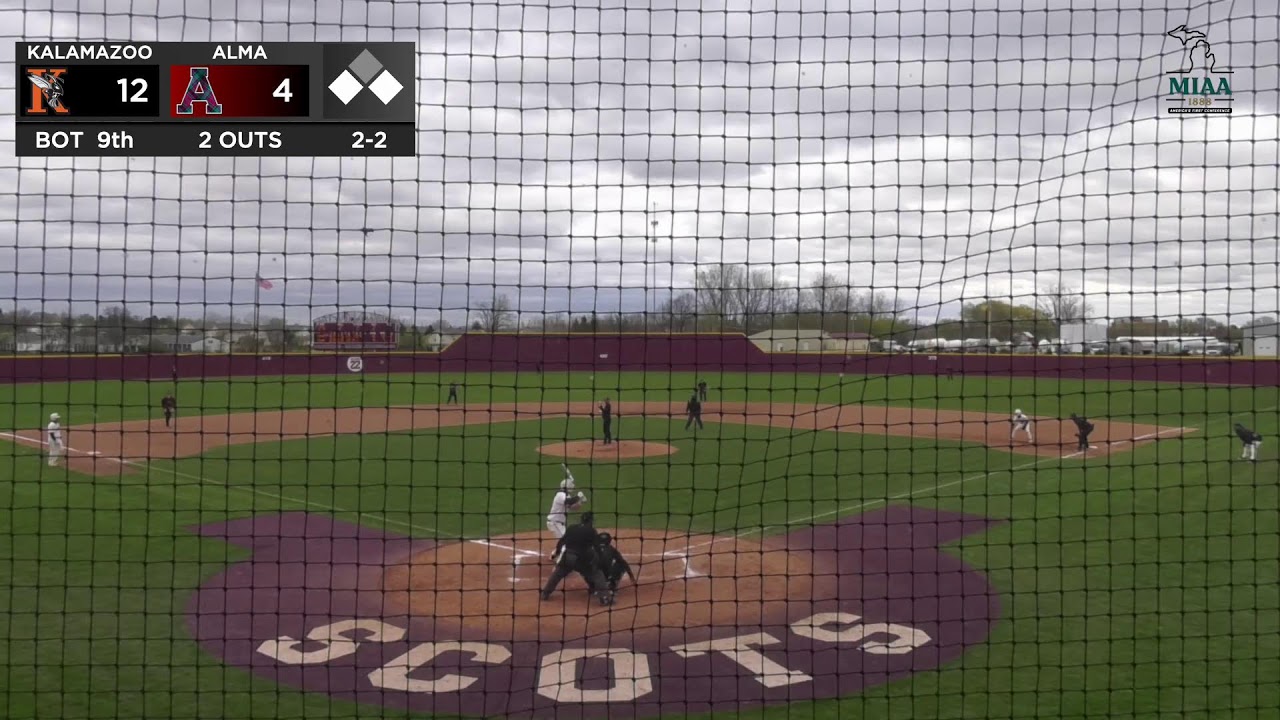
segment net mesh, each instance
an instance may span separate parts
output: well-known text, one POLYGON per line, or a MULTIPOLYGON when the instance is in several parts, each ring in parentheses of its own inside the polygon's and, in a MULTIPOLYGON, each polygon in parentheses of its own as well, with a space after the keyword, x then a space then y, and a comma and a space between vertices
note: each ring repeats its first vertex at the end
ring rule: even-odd
POLYGON ((1069 3, 841 2, 184 2, 27 0, 0 6, 7 59, 15 41, 416 41, 419 157, 415 159, 15 159, 12 124, 0 136, 0 618, 0 715, 15 718, 334 718, 409 711, 446 716, 632 717, 757 711, 800 717, 1272 717, 1280 710, 1280 538, 1273 443, 1277 430, 1278 24, 1274 8, 1258 2, 1125 3, 1090 9, 1069 3), (583 511, 612 543, 587 541, 583 511))

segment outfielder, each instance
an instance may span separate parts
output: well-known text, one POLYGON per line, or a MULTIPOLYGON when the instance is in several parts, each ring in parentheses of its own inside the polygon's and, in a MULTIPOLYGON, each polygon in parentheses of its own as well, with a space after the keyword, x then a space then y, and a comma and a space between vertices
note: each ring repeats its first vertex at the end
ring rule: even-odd
MULTIPOLYGON (((567 511, 574 510, 587 502, 585 494, 581 492, 570 494, 575 488, 575 480, 567 465, 561 465, 565 475, 553 500, 547 518, 547 526, 550 532, 559 540, 565 536, 567 521, 567 511)), ((557 561, 560 545, 550 558, 553 562, 557 561)))
POLYGON ((1027 442, 1034 443, 1034 436, 1032 426, 1032 420, 1019 409, 1015 409, 1012 421, 1012 427, 1010 437, 1011 441, 1015 440, 1019 431, 1025 433, 1027 442))
POLYGON ((1234 427, 1236 433, 1242 442, 1242 452, 1241 459, 1248 459, 1253 462, 1257 462, 1257 452, 1262 442, 1262 438, 1260 434, 1246 427, 1237 422, 1234 427))
POLYGON ((176 412, 176 399, 171 392, 161 399, 161 406, 163 411, 166 427, 170 427, 176 412))
POLYGON ((47 444, 49 453, 48 464, 51 467, 56 467, 60 458, 65 452, 62 432, 60 424, 60 416, 57 412, 50 415, 50 421, 47 426, 47 444))
POLYGON ((701 415, 702 411, 702 404, 696 391, 687 403, 686 408, 687 419, 685 429, 686 431, 696 422, 698 428, 703 429, 704 427, 701 415))

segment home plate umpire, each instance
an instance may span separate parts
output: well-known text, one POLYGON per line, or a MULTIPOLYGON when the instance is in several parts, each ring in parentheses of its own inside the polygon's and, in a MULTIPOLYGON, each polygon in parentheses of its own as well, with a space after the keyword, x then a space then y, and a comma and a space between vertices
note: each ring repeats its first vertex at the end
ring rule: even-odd
POLYGON ((610 590, 608 581, 603 571, 600 552, 601 538, 593 526, 593 513, 587 512, 582 515, 581 522, 568 528, 557 543, 556 552, 559 556, 552 574, 544 586, 540 596, 546 601, 562 580, 571 573, 576 572, 581 575, 601 605, 612 605, 615 593, 610 590))

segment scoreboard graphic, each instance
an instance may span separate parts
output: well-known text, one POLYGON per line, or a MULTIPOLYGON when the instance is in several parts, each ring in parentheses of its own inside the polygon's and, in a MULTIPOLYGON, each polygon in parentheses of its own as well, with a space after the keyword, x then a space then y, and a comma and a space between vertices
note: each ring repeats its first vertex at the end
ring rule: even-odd
POLYGON ((412 156, 416 155, 416 50, 413 42, 216 44, 212 43, 109 43, 103 42, 16 42, 16 120, 18 156, 412 156))
POLYGON ((394 350, 398 348, 400 324, 388 315, 364 311, 341 311, 313 319, 312 349, 320 351, 365 350, 394 350))

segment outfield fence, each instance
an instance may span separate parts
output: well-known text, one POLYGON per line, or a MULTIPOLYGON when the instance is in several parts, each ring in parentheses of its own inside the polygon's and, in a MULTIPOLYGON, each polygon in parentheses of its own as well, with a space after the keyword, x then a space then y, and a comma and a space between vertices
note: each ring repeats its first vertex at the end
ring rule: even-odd
POLYGON ((623 372, 688 372, 841 373, 872 376, 949 374, 1271 387, 1280 385, 1280 359, 1255 358, 1065 355, 882 353, 849 354, 764 351, 741 335, 574 335, 468 333, 439 352, 354 351, 343 353, 72 355, 0 356, 0 383, 69 381, 170 379, 174 373, 186 379, 264 375, 340 375, 354 373, 623 372))

